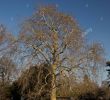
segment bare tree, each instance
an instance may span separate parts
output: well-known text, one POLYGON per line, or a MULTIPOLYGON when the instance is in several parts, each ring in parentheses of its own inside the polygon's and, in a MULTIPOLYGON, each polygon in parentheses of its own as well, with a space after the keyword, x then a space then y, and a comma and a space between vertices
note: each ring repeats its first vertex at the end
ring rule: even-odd
POLYGON ((10 78, 14 72, 16 68, 14 61, 12 60, 14 56, 13 56, 15 52, 17 46, 15 44, 18 42, 15 42, 15 39, 13 35, 9 32, 7 30, 5 26, 1 24, 0 27, 0 77, 3 83, 5 82, 3 81, 7 81, 11 79, 10 78))
POLYGON ((52 84, 51 96, 51 100, 56 100, 56 74, 57 72, 61 72, 61 70, 59 71, 57 70, 65 65, 67 68, 67 64, 71 62, 70 61, 69 59, 74 55, 76 51, 78 52, 82 46, 83 42, 83 34, 80 29, 74 18, 71 16, 58 11, 56 7, 50 6, 44 6, 46 7, 41 7, 30 19, 26 20, 23 26, 23 29, 20 35, 20 37, 25 46, 28 47, 27 51, 30 47, 31 55, 41 62, 45 62, 49 64, 51 67, 52 79, 51 86, 52 84))
POLYGON ((102 44, 96 42, 95 44, 95 42, 91 44, 87 47, 87 53, 88 51, 87 56, 87 62, 86 63, 87 69, 86 73, 88 73, 91 79, 95 82, 101 82, 102 81, 101 78, 102 78, 104 69, 103 69, 105 65, 105 55, 104 57, 105 54, 104 49, 102 45, 102 44))

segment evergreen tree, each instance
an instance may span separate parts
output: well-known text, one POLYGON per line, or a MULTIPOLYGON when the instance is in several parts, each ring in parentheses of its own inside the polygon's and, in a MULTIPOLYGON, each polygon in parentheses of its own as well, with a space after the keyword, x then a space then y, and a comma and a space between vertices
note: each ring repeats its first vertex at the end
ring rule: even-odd
POLYGON ((109 81, 108 82, 108 86, 110 87, 110 61, 108 61, 107 63, 106 61, 106 66, 108 66, 109 67, 106 71, 108 72, 108 75, 107 76, 109 81))

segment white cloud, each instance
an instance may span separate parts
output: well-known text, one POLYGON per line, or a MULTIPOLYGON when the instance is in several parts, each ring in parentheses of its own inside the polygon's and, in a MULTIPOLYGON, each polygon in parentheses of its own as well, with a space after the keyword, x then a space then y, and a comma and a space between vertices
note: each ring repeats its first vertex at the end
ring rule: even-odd
POLYGON ((84 35, 87 35, 93 31, 93 29, 91 27, 87 29, 86 30, 84 33, 84 35))

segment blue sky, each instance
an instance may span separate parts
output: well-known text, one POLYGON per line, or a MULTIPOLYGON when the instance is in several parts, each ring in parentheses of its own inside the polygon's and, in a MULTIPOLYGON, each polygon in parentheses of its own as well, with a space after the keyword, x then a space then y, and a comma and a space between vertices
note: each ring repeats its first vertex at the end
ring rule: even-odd
POLYGON ((110 40, 110 4, 110 0, 0 0, 0 24, 4 24, 8 29, 10 31, 14 34, 16 34, 19 32, 20 26, 20 25, 24 19, 30 16, 34 13, 36 7, 37 7, 40 5, 50 4, 54 4, 58 6, 58 9, 62 11, 70 14, 75 17, 78 22, 83 30, 85 30, 87 35, 87 39, 90 41, 100 41, 104 46, 106 52, 106 56, 109 61, 110 57, 110 48, 109 44, 110 40))

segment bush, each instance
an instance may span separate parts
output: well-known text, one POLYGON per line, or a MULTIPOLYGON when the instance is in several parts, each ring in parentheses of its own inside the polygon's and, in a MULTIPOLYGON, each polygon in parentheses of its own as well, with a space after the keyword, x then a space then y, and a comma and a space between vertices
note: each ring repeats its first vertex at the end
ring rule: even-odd
POLYGON ((16 95, 20 95, 24 98, 28 99, 29 100, 41 100, 42 97, 42 100, 45 96, 45 100, 46 100, 47 97, 47 100, 48 100, 49 96, 50 98, 51 81, 51 77, 50 68, 47 64, 43 64, 39 66, 35 65, 37 66, 31 66, 30 68, 23 72, 19 79, 18 78, 17 84, 13 85, 15 87, 14 91, 16 91, 17 89, 18 93, 17 91, 16 95))
POLYGON ((108 91, 108 89, 100 87, 101 88, 97 88, 94 95, 93 91, 86 92, 81 94, 78 96, 78 100, 110 100, 110 91, 108 91))
POLYGON ((5 83, 4 84, 0 83, 0 100, 10 100, 11 98, 11 86, 9 84, 5 83))

